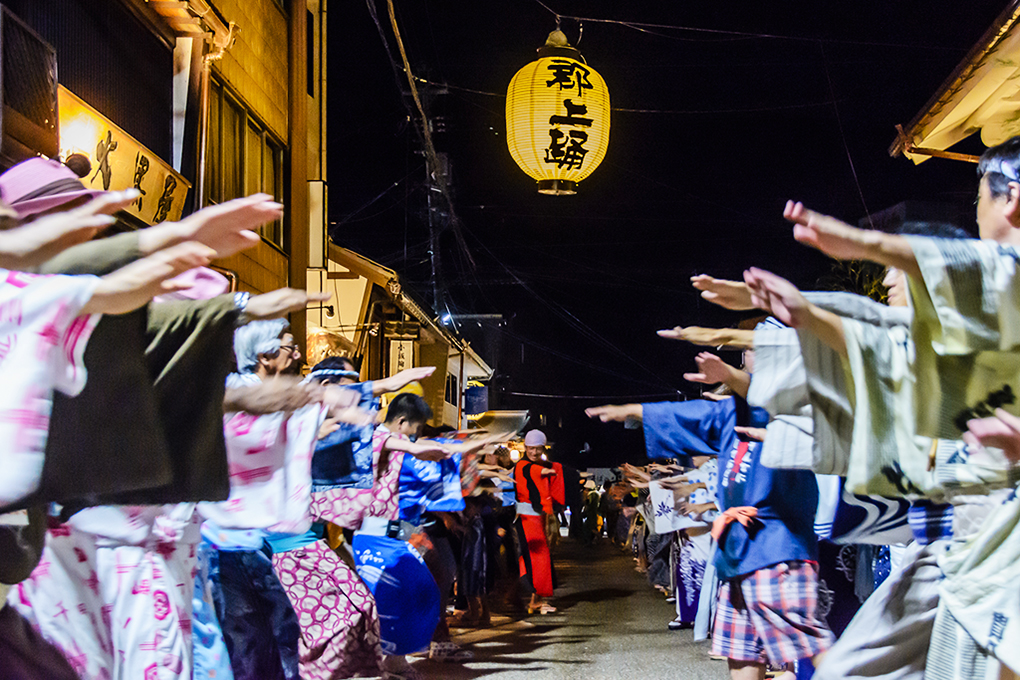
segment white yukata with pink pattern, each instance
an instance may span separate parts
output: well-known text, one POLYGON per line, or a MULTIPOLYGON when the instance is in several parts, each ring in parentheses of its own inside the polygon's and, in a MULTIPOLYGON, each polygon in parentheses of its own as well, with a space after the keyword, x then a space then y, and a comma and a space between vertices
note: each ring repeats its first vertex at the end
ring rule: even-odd
POLYGON ((50 526, 40 563, 27 580, 15 586, 8 594, 8 604, 16 608, 50 642, 61 650, 81 677, 93 680, 167 680, 192 676, 191 609, 199 523, 193 503, 161 506, 94 507, 75 514, 68 523, 50 526))
MULTIPOLYGON (((320 427, 329 408, 321 404, 313 404, 291 413, 282 412, 259 416, 238 412, 225 414, 224 421, 231 490, 227 501, 199 503, 199 513, 221 529, 262 529, 272 533, 301 534, 310 528, 312 519, 309 509, 311 502, 311 460, 320 427)), ((227 381, 228 389, 259 383, 260 379, 253 374, 232 374, 227 381)))
POLYGON ((42 276, 0 269, 0 369, 3 373, 3 388, 0 392, 0 441, 5 442, 0 457, 0 508, 16 503, 38 489, 44 464, 45 449, 54 389, 73 397, 83 389, 87 377, 82 357, 88 340, 101 315, 79 316, 80 310, 91 298, 99 279, 93 276, 42 276))

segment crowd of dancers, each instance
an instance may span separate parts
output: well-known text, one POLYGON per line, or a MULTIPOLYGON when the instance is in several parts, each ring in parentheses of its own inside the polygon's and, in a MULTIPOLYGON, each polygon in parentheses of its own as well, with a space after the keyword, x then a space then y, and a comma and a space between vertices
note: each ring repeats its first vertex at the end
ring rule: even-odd
POLYGON ((598 406, 587 413, 603 421, 641 424, 651 467, 623 469, 641 514, 631 535, 654 583, 676 599, 678 617, 669 627, 695 626, 695 639, 711 638, 711 655, 727 659, 732 679, 763 678, 767 672, 817 678, 1014 679, 1020 670, 1020 500, 1017 496, 1020 431, 1017 261, 1020 243, 1020 137, 987 150, 978 165, 977 220, 980 240, 950 224, 906 222, 894 233, 856 228, 791 201, 784 210, 796 240, 837 259, 873 262, 884 267, 885 304, 851 292, 804 293, 776 274, 750 267, 739 282, 698 275, 691 281, 705 299, 732 310, 762 310, 767 316, 752 330, 679 327, 658 334, 701 345, 744 350, 741 370, 704 351, 687 380, 720 386, 697 401, 598 406))
POLYGON ((226 279, 204 265, 257 243, 256 226, 279 218, 283 207, 262 194, 204 209, 180 221, 95 239, 138 194, 87 190, 68 166, 33 158, 0 175, 0 368, 7 386, 0 398, 3 473, 0 477, 0 678, 278 678, 417 677, 406 655, 421 652, 439 661, 464 662, 473 655, 450 639, 450 625, 485 626, 494 593, 528 614, 552 614, 555 577, 550 550, 559 535, 558 512, 569 506, 575 535, 588 542, 604 528, 636 549, 649 580, 677 602, 672 628, 694 627, 736 679, 765 677, 766 672, 824 678, 1016 678, 1020 655, 1020 500, 1016 494, 1020 453, 1020 279, 1020 137, 987 151, 978 167, 977 240, 949 224, 907 223, 898 234, 859 229, 791 202, 784 211, 798 241, 839 259, 872 261, 886 267, 887 305, 850 292, 802 293, 781 276, 751 268, 740 282, 695 276, 702 297, 732 310, 762 309, 766 316, 753 331, 688 327, 659 332, 667 338, 744 350, 740 370, 705 351, 687 380, 720 386, 699 400, 592 407, 590 417, 641 426, 651 466, 624 468, 625 481, 600 494, 573 469, 547 460, 545 434, 531 429, 516 464, 494 439, 428 428, 432 414, 418 384, 435 370, 424 366, 366 383, 350 357, 328 357, 303 376, 294 373, 301 356, 284 316, 323 296, 287 289, 259 295, 227 292, 226 279), (461 611, 455 622, 446 619, 451 596, 461 611))
POLYGON ((71 166, 36 157, 0 174, 0 277, 0 367, 7 386, 0 400, 0 426, 5 438, 0 498, 0 678, 119 679, 198 678, 268 680, 275 678, 419 677, 405 655, 421 652, 440 662, 463 662, 473 655, 450 640, 447 605, 454 594, 462 609, 457 625, 487 625, 492 591, 531 613, 550 613, 553 575, 546 534, 551 498, 563 498, 563 471, 545 460, 545 434, 529 431, 525 456, 515 467, 507 448, 495 448, 495 438, 443 433, 426 425, 433 416, 418 383, 433 373, 434 367, 412 368, 381 380, 363 381, 353 359, 333 356, 299 375, 300 353, 284 316, 324 297, 287 288, 259 295, 228 291, 227 279, 205 265, 258 243, 254 228, 280 218, 283 206, 262 194, 203 209, 182 220, 135 231, 116 229, 113 215, 137 198, 137 193, 87 190, 71 166))

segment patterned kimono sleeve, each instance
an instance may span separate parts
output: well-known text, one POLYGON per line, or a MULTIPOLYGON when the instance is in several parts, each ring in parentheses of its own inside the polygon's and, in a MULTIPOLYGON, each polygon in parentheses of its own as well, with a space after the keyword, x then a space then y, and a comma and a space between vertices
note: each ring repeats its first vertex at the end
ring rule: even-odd
POLYGON ((36 358, 47 365, 51 386, 70 396, 76 396, 85 385, 86 377, 83 355, 89 337, 101 315, 79 316, 80 309, 90 300, 100 279, 92 276, 44 276, 0 270, 3 282, 0 288, 0 351, 5 357, 15 344, 33 343, 36 347, 36 358))
POLYGON ((0 457, 4 472, 0 477, 0 508, 15 503, 39 488, 44 462, 54 387, 73 396, 84 387, 86 376, 81 357, 95 319, 77 321, 80 309, 91 297, 98 280, 94 277, 39 276, 0 269, 0 368, 4 376, 4 389, 0 394, 0 439, 6 443, 0 457))
POLYGON ((910 280, 911 300, 915 308, 916 323, 929 327, 933 349, 940 355, 965 354, 980 351, 1019 351, 1020 346, 1020 278, 1017 274, 1017 265, 1020 254, 1014 247, 975 239, 945 239, 915 236, 907 236, 922 274, 922 281, 910 280))

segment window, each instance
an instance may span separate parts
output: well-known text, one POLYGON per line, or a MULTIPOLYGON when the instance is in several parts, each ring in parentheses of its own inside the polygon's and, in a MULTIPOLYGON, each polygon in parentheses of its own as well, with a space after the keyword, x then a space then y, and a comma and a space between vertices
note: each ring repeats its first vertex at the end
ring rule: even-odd
MULTIPOLYGON (((205 204, 213 204, 260 192, 268 193, 278 200, 282 200, 283 182, 282 176, 283 160, 283 146, 238 99, 231 95, 219 81, 212 79, 210 86, 208 131, 206 157, 205 204)), ((284 245, 282 223, 278 221, 259 227, 259 234, 266 240, 282 249, 284 245)))
POLYGON ((445 389, 445 402, 455 406, 459 404, 458 379, 454 374, 448 374, 447 377, 445 389))

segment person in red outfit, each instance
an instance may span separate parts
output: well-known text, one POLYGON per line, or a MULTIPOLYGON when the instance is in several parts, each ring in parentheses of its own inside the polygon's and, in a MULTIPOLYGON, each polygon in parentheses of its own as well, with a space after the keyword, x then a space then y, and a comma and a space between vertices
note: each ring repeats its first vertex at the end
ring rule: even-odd
POLYGON ((554 576, 545 528, 546 517, 553 514, 553 501, 550 482, 557 472, 542 459, 547 441, 544 433, 538 430, 530 430, 525 437, 525 457, 518 461, 514 469, 517 505, 517 520, 515 525, 521 549, 519 562, 522 583, 531 596, 528 612, 546 614, 557 611, 554 607, 542 599, 552 597, 554 576))

